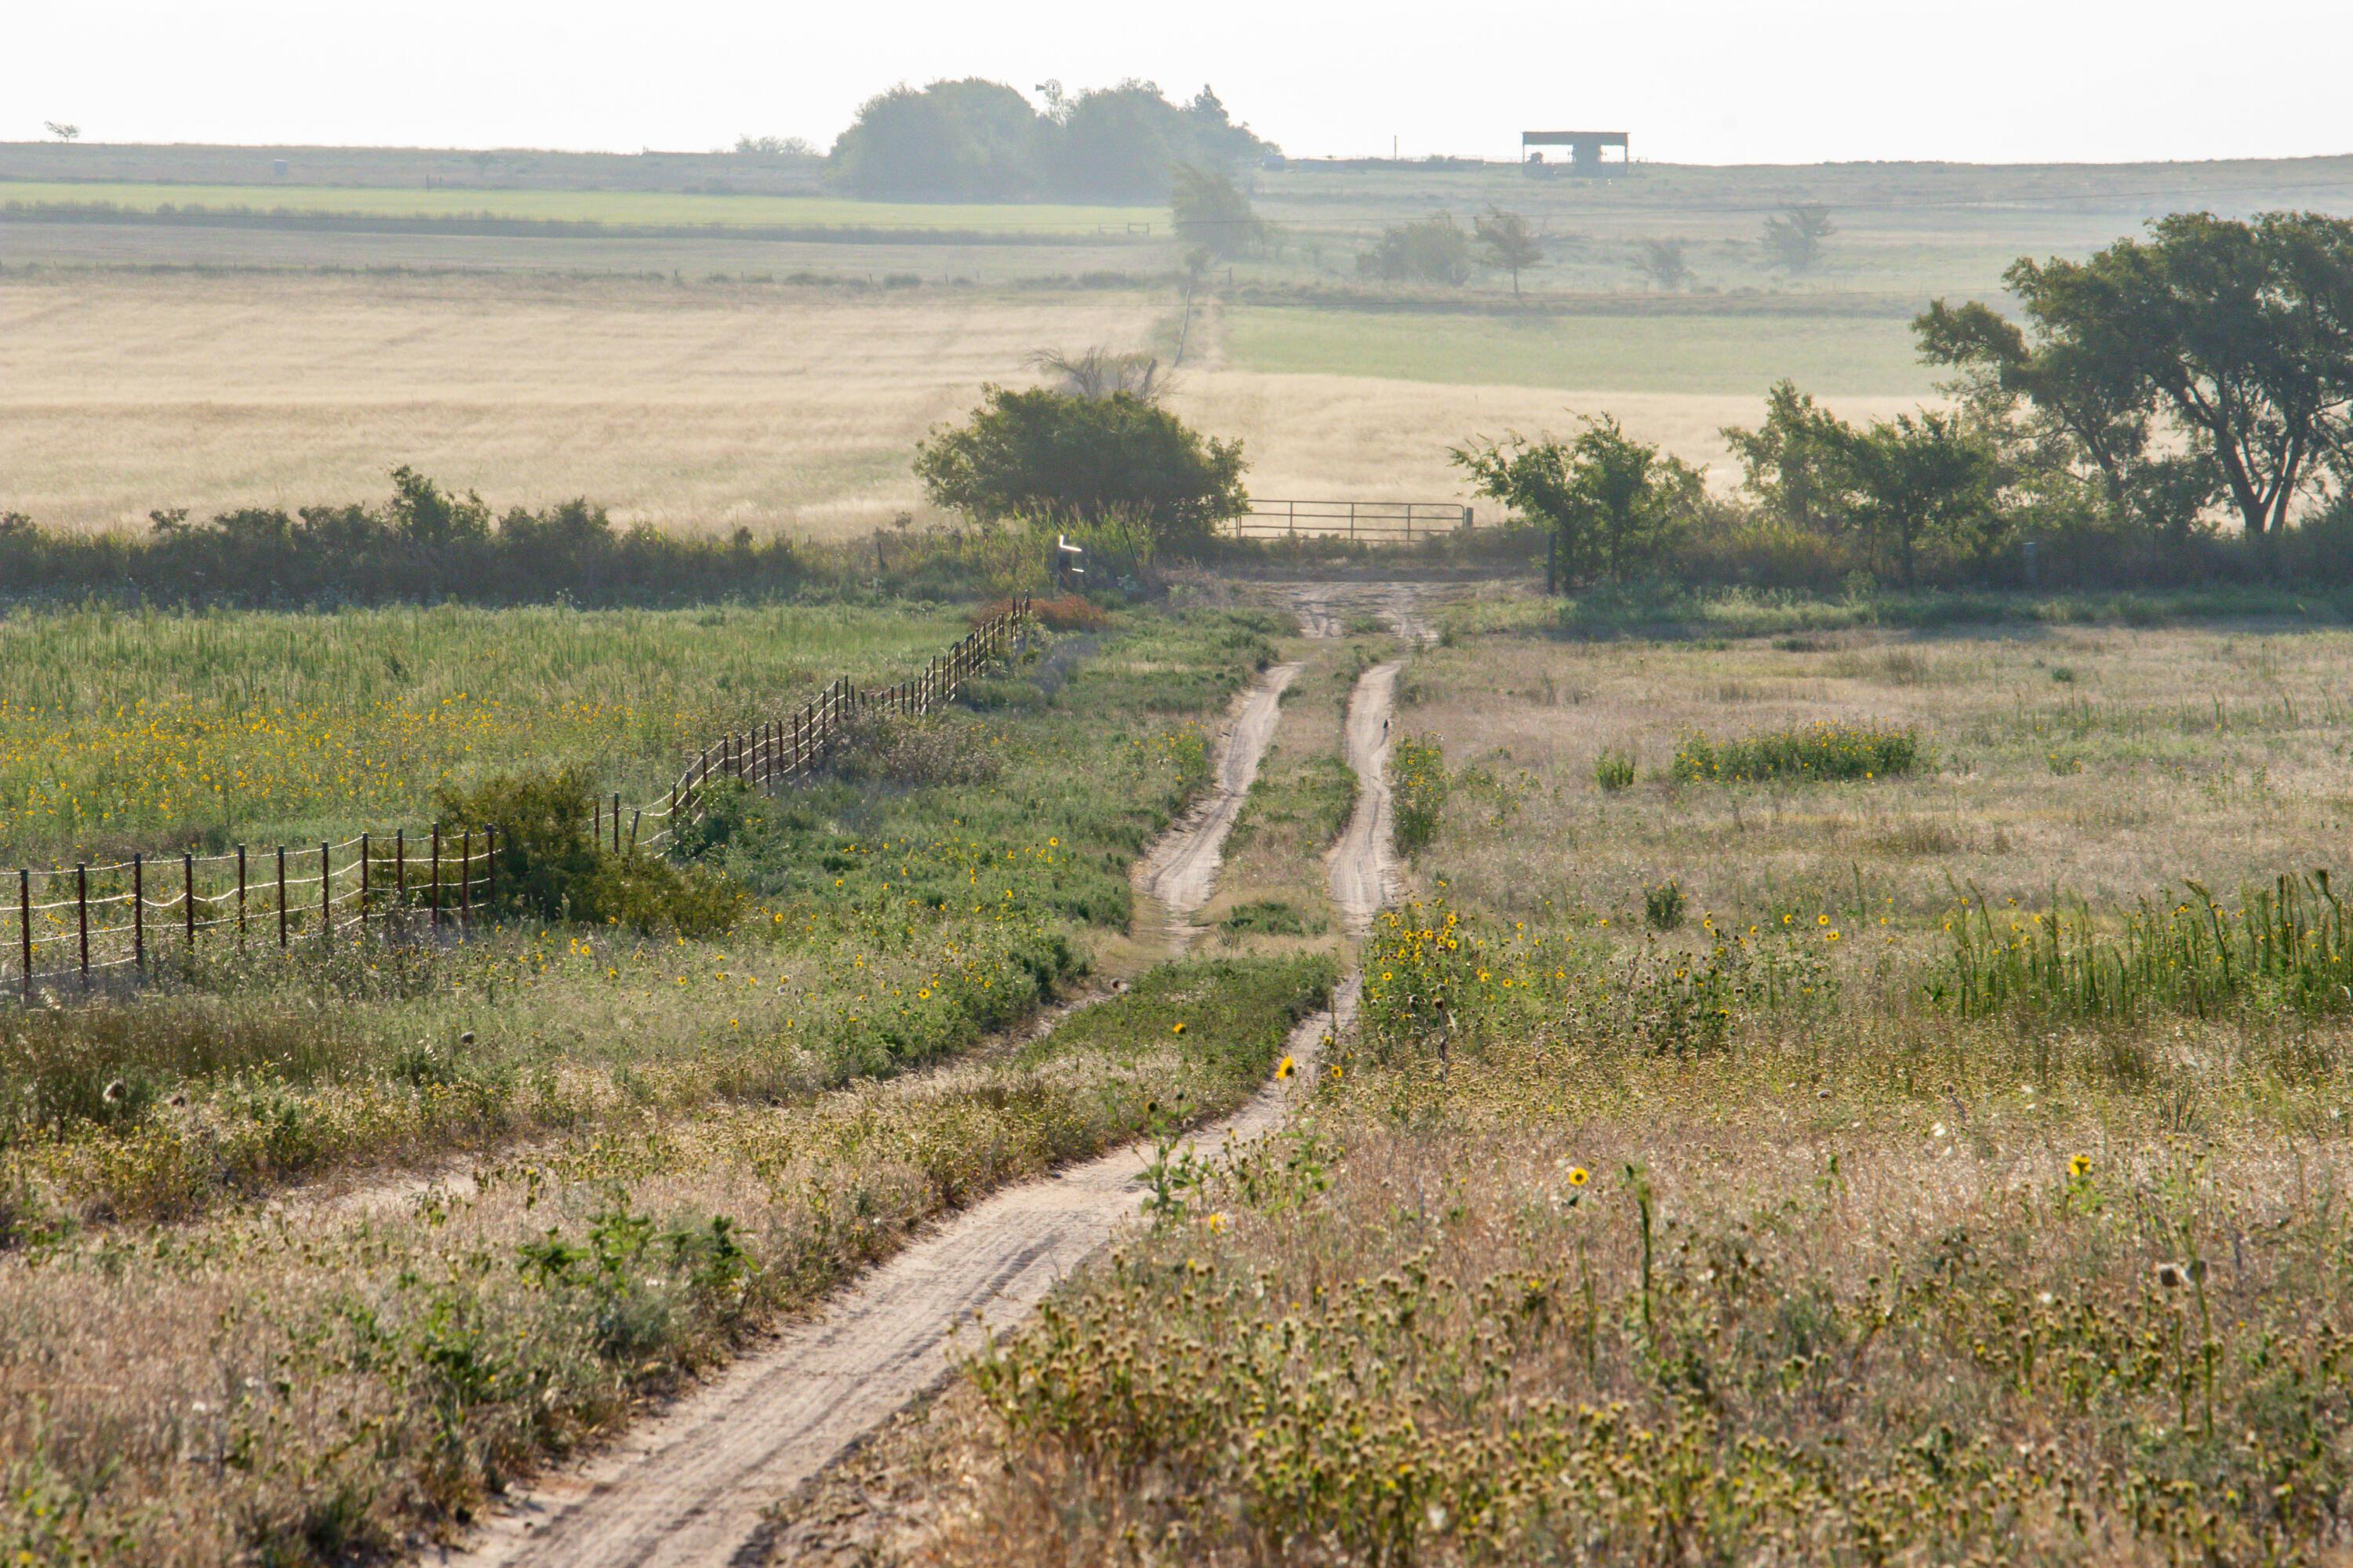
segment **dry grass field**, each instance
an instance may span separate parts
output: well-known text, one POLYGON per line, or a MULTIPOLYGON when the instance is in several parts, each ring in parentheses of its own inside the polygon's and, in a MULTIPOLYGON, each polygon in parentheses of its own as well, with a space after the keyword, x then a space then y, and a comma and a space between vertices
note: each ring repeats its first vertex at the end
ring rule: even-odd
POLYGON ((1879 634, 1577 644, 1472 618, 1409 667, 1396 782, 1402 825, 1429 829, 1403 894, 1365 948, 1365 1025, 1323 1062, 1314 1108, 1150 1220, 1030 1323, 975 1340, 965 1377, 786 1514, 777 1563, 825 1548, 882 1563, 1967 1562, 2095 1564, 2340 1562, 2353 1491, 2353 1411, 2344 1404, 2353 929, 2310 882, 2295 916, 2242 899, 2333 863, 2351 830, 2340 632, 2265 623, 2144 630, 1968 627, 1931 639, 1879 634), (1909 728, 1926 758, 1892 774, 1673 779, 1679 742, 1817 725, 1909 728), (1975 962, 2017 986, 1957 1001, 1957 892, 1982 893, 1975 962))
POLYGON ((587 494, 628 520, 681 529, 844 533, 876 526, 918 501, 907 458, 924 429, 967 408, 983 381, 1022 378, 1024 356, 1044 346, 1148 342, 1166 302, 1134 291, 1012 294, 939 288, 855 292, 833 287, 548 278, 57 273, 0 283, 0 503, 56 527, 142 527, 150 509, 285 505, 374 496, 391 465, 405 462, 504 506, 587 494))
MULTIPOLYGON (((903 509, 928 516, 907 464, 913 443, 933 424, 962 414, 985 381, 1023 382, 1035 350, 1103 345, 1166 349, 1176 302, 1168 291, 920 287, 886 291, 760 282, 469 274, 378 276, 241 271, 178 275, 71 270, 0 279, 0 505, 69 529, 141 528, 152 509, 303 504, 375 496, 388 468, 403 461, 502 506, 589 495, 625 520, 695 532, 750 528, 831 537, 871 530, 903 509)), ((1224 313, 1210 309, 1196 324, 1176 407, 1209 431, 1243 438, 1260 495, 1446 500, 1462 493, 1446 449, 1474 433, 1569 427, 1577 413, 1615 412, 1634 431, 1721 469, 1720 426, 1760 417, 1758 392, 1651 387, 1633 354, 1588 388, 1479 384, 1476 344, 1434 346, 1448 366, 1430 378, 1257 369, 1227 347, 1224 313)), ((1827 399, 1852 417, 1909 407, 1910 398, 1869 394, 1827 399)))

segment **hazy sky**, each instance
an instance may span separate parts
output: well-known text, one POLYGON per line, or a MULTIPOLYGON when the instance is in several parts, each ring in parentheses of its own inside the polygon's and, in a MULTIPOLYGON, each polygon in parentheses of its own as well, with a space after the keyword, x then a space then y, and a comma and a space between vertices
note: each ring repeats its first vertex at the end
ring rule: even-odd
POLYGON ((1936 158, 1991 161, 2177 159, 2353 152, 2342 71, 2353 50, 2353 4, 2285 0, 1981 0, 1971 5, 1908 0, 1673 0, 1446 5, 1369 0, 1324 5, 1213 0, 1163 6, 1050 0, 886 0, 886 4, 470 0, 10 0, 0 15, 0 141, 39 137, 43 120, 79 122, 88 140, 712 149, 744 132, 804 135, 825 146, 866 96, 894 82, 977 73, 1028 89, 1052 77, 1072 89, 1141 75, 1179 96, 1211 82, 1236 114, 1295 154, 1448 152, 1511 156, 1523 126, 1628 128, 1638 157, 1703 162, 1936 158))

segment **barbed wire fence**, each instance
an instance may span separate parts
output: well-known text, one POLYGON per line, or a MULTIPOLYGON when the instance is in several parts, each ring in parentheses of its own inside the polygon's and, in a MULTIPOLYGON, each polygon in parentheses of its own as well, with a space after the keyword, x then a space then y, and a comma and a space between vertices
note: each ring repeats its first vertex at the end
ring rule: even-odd
MULTIPOLYGON (((237 952, 281 948, 349 931, 404 938, 464 932, 497 904, 499 836, 495 825, 433 823, 258 852, 133 853, 127 861, 13 872, 13 909, 0 910, 0 927, 15 938, 0 955, 0 995, 14 993, 28 1005, 58 984, 91 990, 110 981, 133 984, 175 956, 192 969, 200 954, 227 942, 237 952)), ((652 853, 676 843, 681 829, 702 817, 715 778, 771 792, 813 775, 858 722, 925 717, 955 700, 971 680, 1023 648, 1034 625, 1029 599, 1023 595, 906 680, 878 689, 861 688, 843 676, 787 714, 718 737, 690 759, 661 799, 626 810, 620 791, 593 800, 592 842, 615 854, 652 853)))

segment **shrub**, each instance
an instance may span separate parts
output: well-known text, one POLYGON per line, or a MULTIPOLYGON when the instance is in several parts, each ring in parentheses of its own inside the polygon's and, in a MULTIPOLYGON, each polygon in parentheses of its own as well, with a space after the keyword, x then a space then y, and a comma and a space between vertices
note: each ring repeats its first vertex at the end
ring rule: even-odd
POLYGON ((1686 906, 1685 895, 1677 881, 1671 879, 1645 888, 1644 898, 1646 922, 1653 930, 1672 931, 1682 927, 1686 906))
POLYGON ((1400 852, 1415 854, 1434 841, 1451 785, 1441 746, 1433 736, 1400 740, 1390 760, 1389 772, 1394 804, 1396 842, 1400 852))
POLYGON ((1252 901, 1235 906, 1218 922, 1218 930, 1232 937, 1247 934, 1302 936, 1318 934, 1324 928, 1320 921, 1312 922, 1297 906, 1286 901, 1271 899, 1252 901))
POLYGON ((1240 514, 1248 503, 1240 482, 1245 461, 1240 442, 1205 439, 1172 413, 1127 391, 1093 398, 1045 389, 1014 390, 990 385, 966 425, 937 428, 918 447, 913 468, 934 503, 987 523, 1021 517, 1071 524, 1123 516, 1134 519, 1161 546, 1198 546, 1208 542, 1217 523, 1240 514))
POLYGON ((1470 278, 1473 260, 1471 238, 1447 213, 1440 212, 1422 220, 1387 228, 1374 248, 1357 256, 1359 274, 1389 281, 1412 281, 1460 285, 1470 278))
POLYGON ((1630 788, 1636 780, 1636 766, 1630 755, 1605 748, 1598 757, 1595 766, 1595 778, 1599 788, 1606 792, 1616 793, 1630 788))
MULTIPOLYGON (((1030 612, 1040 624, 1053 631, 1098 632, 1109 624, 1109 612, 1077 594, 1067 593, 1057 598, 1036 598, 1031 600, 1030 612)), ((983 606, 973 617, 972 624, 976 628, 992 620, 1009 614, 1014 607, 1010 599, 996 599, 983 606)))
POLYGON ((988 736, 970 723, 953 723, 937 715, 911 718, 871 714, 851 721, 826 758, 834 776, 847 782, 906 788, 935 785, 969 786, 994 782, 1001 769, 988 748, 988 736))
POLYGON ((1679 743, 1671 773, 1678 782, 1755 782, 1783 777, 1808 780, 1863 779, 1911 772, 1925 761, 1925 753, 1913 729, 1820 721, 1809 726, 1795 726, 1721 741, 1695 733, 1679 743))
POLYGON ((733 926, 738 896, 725 881, 708 873, 679 866, 652 853, 613 854, 592 839, 593 792, 587 775, 577 768, 500 775, 469 788, 445 787, 435 794, 436 815, 445 823, 489 827, 496 835, 498 906, 543 919, 622 924, 641 931, 673 929, 685 936, 712 936, 733 926))
POLYGON ((1502 441, 1474 441, 1451 450, 1452 462, 1471 473, 1475 492, 1506 504, 1514 516, 1544 526, 1556 541, 1556 565, 1570 582, 1599 577, 1623 579, 1653 572, 1701 511, 1704 498, 1699 472, 1654 445, 1628 437, 1614 418, 1587 418, 1585 430, 1569 441, 1513 434, 1502 441))

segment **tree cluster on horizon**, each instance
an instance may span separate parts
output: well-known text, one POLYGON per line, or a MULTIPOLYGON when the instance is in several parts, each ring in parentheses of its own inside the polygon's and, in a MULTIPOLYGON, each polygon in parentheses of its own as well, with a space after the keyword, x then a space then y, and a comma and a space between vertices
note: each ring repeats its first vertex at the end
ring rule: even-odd
POLYGON ((1219 171, 1269 155, 1275 148, 1233 119, 1207 85, 1186 104, 1171 102, 1154 81, 1133 79, 1070 95, 1052 80, 1039 86, 1044 108, 1008 84, 971 78, 937 81, 919 89, 902 84, 869 100, 836 142, 828 161, 842 187, 864 196, 903 199, 1008 200, 1039 198, 1152 202, 1166 200, 1180 165, 1219 171))

